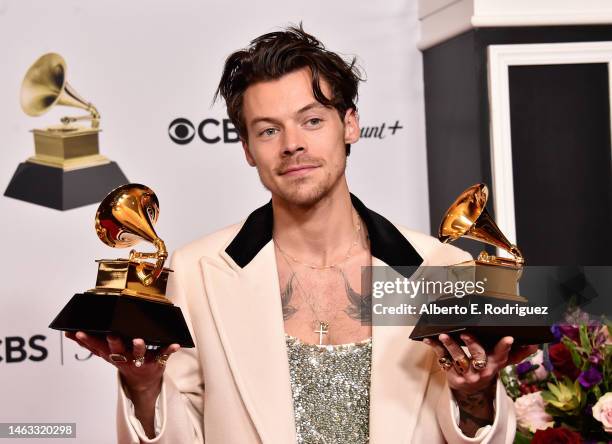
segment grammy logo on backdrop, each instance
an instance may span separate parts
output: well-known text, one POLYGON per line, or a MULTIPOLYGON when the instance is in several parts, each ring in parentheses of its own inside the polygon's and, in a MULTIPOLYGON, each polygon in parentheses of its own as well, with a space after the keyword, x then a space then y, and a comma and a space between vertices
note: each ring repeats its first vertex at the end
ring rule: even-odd
POLYGON ((59 54, 51 53, 41 56, 27 71, 21 87, 21 107, 28 116, 40 116, 57 105, 80 108, 88 111, 87 115, 76 117, 62 117, 61 124, 41 129, 34 129, 35 154, 19 165, 5 192, 6 196, 60 210, 65 210, 82 206, 101 201, 109 191, 128 181, 116 163, 111 161, 99 153, 100 116, 95 106, 80 97, 66 79, 66 63, 59 54), (87 127, 76 123, 83 120, 91 120, 91 126, 87 127))
POLYGON ((156 233, 153 227, 159 215, 159 203, 156 195, 150 188, 139 184, 126 184, 112 191, 101 203, 96 214, 95 228, 99 239, 107 245, 116 248, 130 247, 143 240, 154 245, 157 251, 150 253, 131 251, 128 259, 98 259, 98 274, 95 288, 75 295, 52 322, 50 328, 66 331, 82 331, 93 334, 113 334, 126 338, 143 338, 148 345, 166 345, 177 343, 184 347, 195 347, 180 308, 173 305, 165 296, 168 274, 173 271, 163 266, 168 255, 164 242, 156 233))

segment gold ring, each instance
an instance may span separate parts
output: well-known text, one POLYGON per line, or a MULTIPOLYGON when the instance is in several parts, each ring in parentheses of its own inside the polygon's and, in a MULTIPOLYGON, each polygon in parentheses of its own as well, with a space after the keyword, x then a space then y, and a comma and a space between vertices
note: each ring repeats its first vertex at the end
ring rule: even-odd
POLYGON ((136 367, 140 367, 144 364, 145 360, 145 358, 144 356, 140 356, 133 360, 133 362, 136 367))
POLYGON ((156 361, 163 367, 165 366, 169 356, 168 354, 161 354, 156 357, 156 361))
POLYGON ((447 371, 451 368, 453 367, 452 359, 447 356, 445 356, 438 359, 438 362, 442 370, 447 371))
POLYGON ((123 354, 111 353, 113 354, 109 354, 108 358, 113 362, 116 363, 123 363, 128 361, 128 359, 123 354))
POLYGON ((473 368, 477 371, 482 371, 487 365, 487 360, 485 359, 474 359, 473 361, 472 359, 472 364, 473 368))
POLYGON ((469 368, 470 364, 470 360, 465 356, 462 357, 454 361, 454 367, 457 373, 459 374, 463 374, 467 372, 469 368))

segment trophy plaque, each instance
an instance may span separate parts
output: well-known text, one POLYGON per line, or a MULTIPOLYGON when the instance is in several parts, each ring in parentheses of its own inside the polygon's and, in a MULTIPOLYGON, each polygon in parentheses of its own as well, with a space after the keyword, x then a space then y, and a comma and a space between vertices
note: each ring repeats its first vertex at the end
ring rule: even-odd
POLYGON ((99 153, 100 115, 94 105, 80 97, 66 79, 67 66, 60 54, 50 53, 39 58, 27 71, 21 87, 21 107, 28 116, 40 116, 57 105, 80 108, 88 111, 87 115, 75 117, 63 117, 60 124, 41 129, 34 129, 35 155, 20 164, 13 176, 5 192, 6 196, 60 210, 65 210, 101 201, 108 192, 128 181, 116 163, 111 161, 99 153), (87 127, 76 123, 83 120, 91 120, 91 126, 87 127))
MULTIPOLYGON (((460 194, 447 211, 441 222, 438 237, 444 243, 452 242, 462 237, 468 238, 494 246, 508 253, 509 257, 494 256, 482 251, 476 260, 472 260, 451 266, 449 273, 456 275, 468 275, 472 280, 483 283, 484 292, 459 299, 452 296, 436 300, 437 305, 453 305, 459 303, 468 304, 476 300, 494 305, 514 304, 528 305, 528 299, 519 294, 518 287, 525 261, 521 251, 505 237, 486 209, 488 197, 488 187, 481 183, 470 187, 460 194)), ((495 318, 483 316, 434 316, 426 314, 421 316, 410 336, 411 339, 420 340, 429 337, 435 337, 444 332, 456 338, 463 332, 473 333, 484 346, 493 347, 503 336, 513 336, 516 344, 522 345, 548 342, 552 340, 551 327, 544 325, 527 325, 519 318, 506 317, 512 325, 495 325, 495 318)))
POLYGON ((142 338, 147 345, 166 345, 177 343, 184 347, 195 347, 180 308, 173 305, 165 296, 168 275, 173 271, 163 266, 168 254, 163 240, 158 237, 153 227, 159 215, 159 204, 155 193, 148 187, 138 184, 126 184, 114 190, 104 198, 96 213, 95 230, 101 241, 114 248, 130 247, 143 240, 153 244, 157 251, 148 253, 131 250, 128 259, 99 259, 96 287, 81 294, 75 294, 51 324, 50 328, 66 331, 83 331, 91 334, 104 335, 113 334, 127 339, 142 338))

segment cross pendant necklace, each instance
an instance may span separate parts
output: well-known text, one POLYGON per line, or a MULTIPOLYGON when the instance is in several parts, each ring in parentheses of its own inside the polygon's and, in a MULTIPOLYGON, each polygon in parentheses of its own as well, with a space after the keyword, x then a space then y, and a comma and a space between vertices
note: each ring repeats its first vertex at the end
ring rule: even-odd
POLYGON ((318 325, 318 330, 317 328, 314 332, 319 334, 319 345, 323 345, 323 335, 327 335, 328 333, 329 323, 322 321, 317 321, 319 320, 315 321, 318 325))

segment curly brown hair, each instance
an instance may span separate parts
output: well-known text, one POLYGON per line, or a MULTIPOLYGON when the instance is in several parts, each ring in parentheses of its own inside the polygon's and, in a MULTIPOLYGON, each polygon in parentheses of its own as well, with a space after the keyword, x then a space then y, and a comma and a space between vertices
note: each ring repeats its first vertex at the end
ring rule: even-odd
MULTIPOLYGON (((347 110, 353 109, 357 112, 358 83, 363 80, 361 72, 356 63, 356 58, 346 61, 336 53, 327 50, 319 40, 304 31, 301 22, 298 26, 291 26, 281 31, 264 34, 251 41, 248 47, 232 53, 226 60, 220 82, 214 96, 215 101, 220 95, 225 100, 229 117, 242 139, 247 140, 248 135, 242 111, 243 95, 247 88, 256 82, 274 80, 301 68, 309 68, 312 75, 312 89, 315 99, 323 105, 336 108, 342 121, 347 110), (328 98, 323 94, 320 84, 321 77, 331 86, 332 97, 328 98)), ((350 144, 346 144, 347 157, 350 153, 350 144)))

